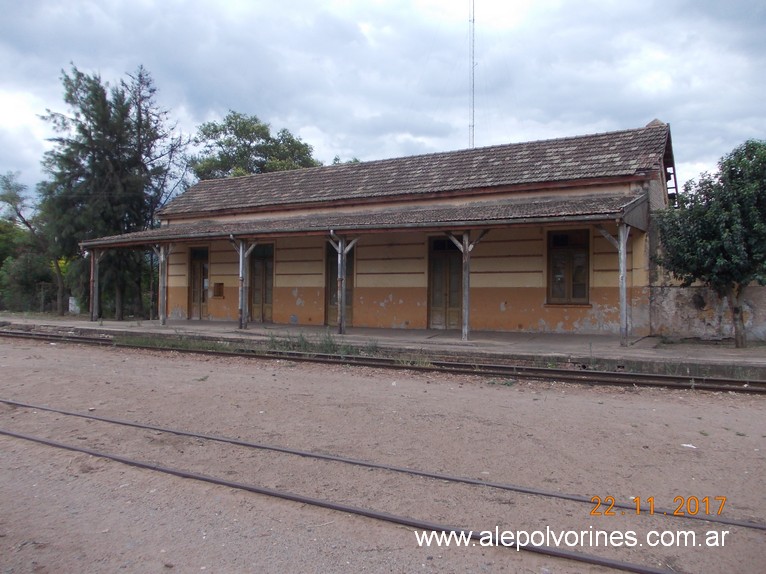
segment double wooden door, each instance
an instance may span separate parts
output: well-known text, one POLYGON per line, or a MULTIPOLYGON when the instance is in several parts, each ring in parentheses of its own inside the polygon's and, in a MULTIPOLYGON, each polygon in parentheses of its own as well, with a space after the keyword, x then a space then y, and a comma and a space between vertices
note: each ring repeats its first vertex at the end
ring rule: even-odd
POLYGON ((436 329, 461 329, 462 313, 462 256, 456 245, 449 239, 434 239, 431 243, 431 247, 429 255, 429 328, 436 329))
POLYGON ((251 254, 250 285, 250 320, 256 322, 271 323, 273 314, 273 280, 274 268, 273 245, 258 245, 251 254))
POLYGON ((189 310, 189 318, 199 320, 208 319, 208 311, 207 304, 208 300, 209 278, 209 269, 208 252, 207 248, 192 248, 190 254, 189 310))

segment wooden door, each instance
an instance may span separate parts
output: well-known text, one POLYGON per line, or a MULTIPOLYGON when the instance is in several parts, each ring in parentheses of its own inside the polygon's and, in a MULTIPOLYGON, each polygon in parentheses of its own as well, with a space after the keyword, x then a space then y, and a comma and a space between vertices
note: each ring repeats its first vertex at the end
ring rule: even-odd
POLYGON ((209 282, 208 273, 208 253, 207 248, 192 248, 190 256, 190 277, 189 318, 199 320, 208 318, 208 311, 207 306, 209 282))
POLYGON ((431 242, 429 273, 429 328, 436 329, 461 329, 462 313, 462 254, 450 239, 436 239, 431 242))
POLYGON ((250 289, 251 295, 250 320, 257 322, 272 323, 273 297, 273 272, 274 268, 273 245, 258 245, 251 255, 251 280, 250 289))

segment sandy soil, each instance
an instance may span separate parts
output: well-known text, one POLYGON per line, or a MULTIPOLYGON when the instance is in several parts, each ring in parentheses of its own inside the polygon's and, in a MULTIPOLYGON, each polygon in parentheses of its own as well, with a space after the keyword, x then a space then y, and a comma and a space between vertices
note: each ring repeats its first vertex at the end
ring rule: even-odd
MULTIPOLYGON (((0 342, 0 398, 283 446, 573 494, 630 501, 631 497, 654 498, 657 508, 675 508, 674 497, 709 497, 715 514, 714 497, 727 497, 722 517, 766 522, 763 479, 766 474, 766 398, 724 393, 591 387, 302 364, 21 342, 0 342)), ((409 528, 125 466, 119 463, 0 436, 0 572, 528 572, 533 573, 604 572, 608 570, 503 548, 468 547, 420 548, 409 528)), ((469 486, 224 445, 152 431, 138 430, 0 404, 0 427, 229 479, 476 530, 578 530, 634 531, 641 544, 649 531, 695 530, 700 543, 708 531, 729 531, 723 547, 566 548, 678 572, 758 572, 766 570, 766 533, 740 527, 646 515, 590 516, 592 505, 469 486)))

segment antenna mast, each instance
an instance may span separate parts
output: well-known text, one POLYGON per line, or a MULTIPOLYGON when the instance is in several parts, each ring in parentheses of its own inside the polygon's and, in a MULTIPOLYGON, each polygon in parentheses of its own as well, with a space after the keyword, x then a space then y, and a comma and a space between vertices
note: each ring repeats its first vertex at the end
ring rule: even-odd
POLYGON ((469 0, 469 28, 470 34, 469 45, 469 57, 470 61, 469 66, 470 97, 469 132, 469 148, 475 148, 475 138, 474 134, 475 130, 475 0, 469 0))

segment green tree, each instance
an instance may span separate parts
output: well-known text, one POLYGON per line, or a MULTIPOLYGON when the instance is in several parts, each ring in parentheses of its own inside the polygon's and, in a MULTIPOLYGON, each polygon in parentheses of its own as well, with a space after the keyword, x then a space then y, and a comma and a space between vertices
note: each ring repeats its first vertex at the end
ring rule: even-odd
POLYGON ((4 262, 6 258, 17 255, 22 244, 25 238, 25 232, 10 218, 8 219, 0 219, 0 266, 4 262))
POLYGON ((48 297, 45 291, 40 292, 40 287, 52 284, 53 277, 50 268, 50 263, 46 257, 33 250, 29 249, 14 257, 8 257, 0 267, 0 299, 5 308, 15 311, 23 311, 44 310, 48 297))
MULTIPOLYGON (((36 253, 35 264, 31 266, 29 257, 12 263, 15 269, 19 269, 21 265, 36 269, 37 259, 41 256, 49 261, 54 272, 57 289, 56 306, 58 315, 63 315, 66 309, 64 304, 66 289, 61 259, 62 253, 55 241, 48 235, 44 220, 39 213, 38 206, 29 204, 26 195, 26 187, 17 181, 18 174, 9 172, 0 176, 0 203, 4 204, 9 212, 8 216, 11 221, 24 227, 29 235, 29 241, 33 246, 36 253)), ((17 277, 18 273, 8 273, 5 278, 10 281, 17 277)), ((7 291, 12 287, 8 284, 3 287, 7 291)), ((18 285, 19 289, 27 283, 23 282, 18 285)))
POLYGON ((743 312, 743 290, 752 283, 766 284, 766 141, 749 140, 721 159, 718 172, 712 175, 705 173, 696 181, 688 182, 679 198, 678 207, 659 212, 658 223, 663 253, 657 260, 685 287, 697 282, 703 283, 728 302, 734 328, 736 347, 745 347, 746 339, 743 312))
POLYGON ((333 158, 332 165, 350 164, 354 164, 361 163, 361 161, 356 157, 351 158, 351 159, 346 161, 342 161, 339 155, 337 155, 333 158))
POLYGON ((201 125, 194 142, 202 147, 202 152, 191 158, 190 164, 197 178, 201 180, 239 176, 317 166, 322 164, 312 157, 313 148, 293 135, 287 129, 282 129, 274 137, 268 124, 261 122, 257 116, 249 116, 230 110, 222 122, 208 122, 201 125))
MULTIPOLYGON (((177 124, 171 121, 170 112, 160 107, 156 101, 157 89, 150 74, 143 66, 139 66, 136 72, 128 75, 130 82, 122 81, 122 87, 129 96, 132 108, 131 114, 134 128, 134 162, 138 169, 143 184, 145 203, 144 226, 152 229, 156 223, 156 213, 172 196, 188 187, 187 177, 189 168, 186 157, 186 151, 192 139, 178 132, 177 124)), ((151 320, 156 317, 156 285, 155 278, 157 271, 153 251, 150 251, 146 265, 142 266, 148 274, 149 298, 149 315, 151 320)), ((139 274, 137 288, 141 292, 141 276, 139 274)))
MULTIPOLYGON (((153 226, 156 211, 183 179, 180 160, 184 155, 186 142, 168 122, 168 113, 159 108, 154 99, 156 90, 148 72, 142 67, 126 81, 111 87, 97 75, 87 75, 73 66, 70 73, 62 72, 65 102, 69 108, 68 115, 49 111, 45 117, 58 133, 52 150, 46 153, 43 164, 51 179, 40 186, 42 213, 52 236, 64 256, 79 257, 79 242, 85 239, 132 232, 153 226)), ((102 262, 104 288, 112 291, 115 318, 122 319, 128 296, 133 300, 133 309, 140 314, 144 314, 141 280, 147 266, 141 253, 121 250, 110 252, 102 262)), ((75 265, 72 269, 81 270, 87 266, 75 265)), ((83 282, 77 277, 72 280, 79 285, 83 282)))

